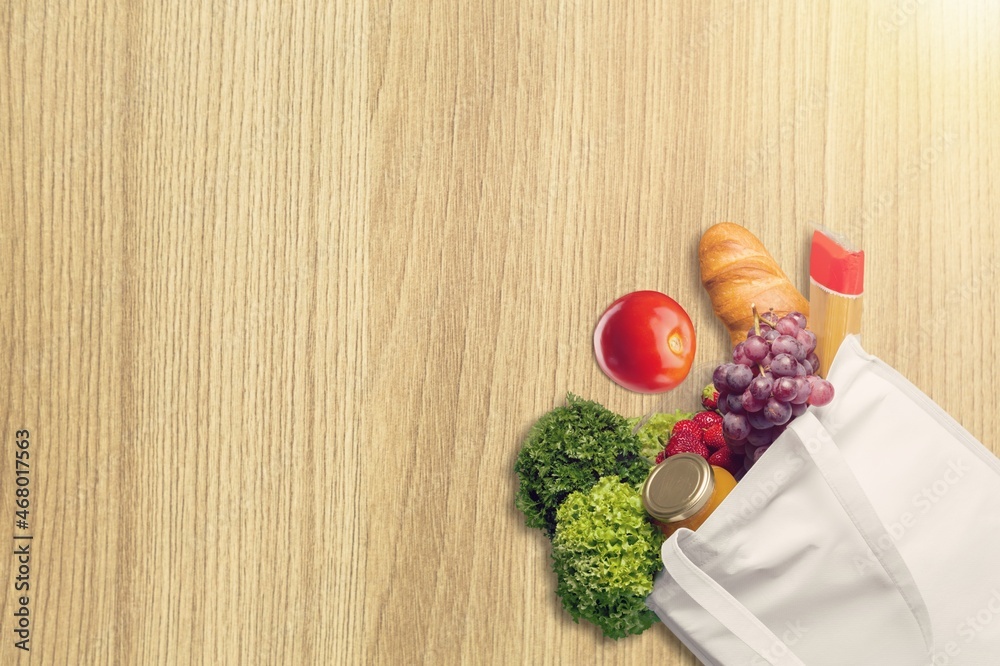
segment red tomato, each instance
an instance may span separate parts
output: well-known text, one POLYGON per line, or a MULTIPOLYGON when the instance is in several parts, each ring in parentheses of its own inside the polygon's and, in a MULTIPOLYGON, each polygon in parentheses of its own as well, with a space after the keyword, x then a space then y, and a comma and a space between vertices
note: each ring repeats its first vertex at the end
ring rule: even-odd
POLYGON ((623 296, 610 305, 597 324, 594 335, 595 356, 602 370, 614 381, 623 387, 640 393, 657 393, 674 389, 688 376, 695 354, 696 343, 693 325, 689 316, 677 302, 664 294, 654 291, 638 291, 623 296))

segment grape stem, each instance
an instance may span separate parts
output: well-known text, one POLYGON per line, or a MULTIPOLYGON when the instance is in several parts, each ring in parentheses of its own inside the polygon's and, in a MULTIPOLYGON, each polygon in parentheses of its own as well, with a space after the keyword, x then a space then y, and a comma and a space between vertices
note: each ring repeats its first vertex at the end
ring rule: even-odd
MULTIPOLYGON (((753 315, 754 327, 755 335, 760 336, 761 335, 760 324, 760 317, 757 309, 755 303, 752 303, 751 306, 753 315)), ((763 376, 765 372, 765 368, 758 362, 758 367, 761 375, 763 376)))

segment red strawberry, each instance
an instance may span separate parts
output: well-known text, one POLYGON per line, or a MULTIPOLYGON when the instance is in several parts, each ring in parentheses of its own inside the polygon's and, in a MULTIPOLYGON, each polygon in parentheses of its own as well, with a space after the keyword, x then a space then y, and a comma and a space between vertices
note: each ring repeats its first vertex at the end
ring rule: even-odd
POLYGON ((711 454, 707 447, 699 441, 697 441, 687 435, 676 439, 672 438, 670 443, 665 450, 665 456, 668 457, 682 453, 693 453, 708 459, 711 454))
POLYGON ((723 427, 721 422, 713 425, 706 430, 703 435, 703 442, 710 450, 715 451, 726 446, 727 443, 723 433, 723 427))
POLYGON ((730 448, 724 446, 716 451, 708 458, 708 462, 712 465, 721 467, 734 474, 743 467, 743 462, 738 456, 734 455, 730 448))
POLYGON ((675 442, 681 443, 682 442, 689 446, 702 443, 702 435, 700 432, 696 435, 690 432, 680 432, 670 437, 668 445, 675 442))
POLYGON ((702 427, 694 421, 686 419, 676 422, 671 431, 671 442, 674 437, 686 434, 691 434, 699 441, 701 440, 702 432, 702 427))
POLYGON ((706 410, 713 410, 717 409, 718 405, 719 392, 716 389, 714 385, 710 383, 704 388, 702 395, 702 404, 706 410))
POLYGON ((722 423, 723 419, 721 415, 713 411, 702 411, 695 414, 692 420, 700 426, 703 431, 706 431, 714 425, 722 423))

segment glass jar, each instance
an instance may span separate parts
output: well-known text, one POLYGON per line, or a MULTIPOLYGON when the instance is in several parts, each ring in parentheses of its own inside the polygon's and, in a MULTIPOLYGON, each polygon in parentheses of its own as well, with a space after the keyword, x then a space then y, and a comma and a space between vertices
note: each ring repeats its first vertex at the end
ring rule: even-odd
POLYGON ((695 531, 735 487, 737 481, 728 471, 720 467, 710 465, 704 458, 695 454, 685 453, 672 456, 652 469, 643 487, 642 496, 643 503, 654 524, 658 526, 667 537, 682 526, 695 531))

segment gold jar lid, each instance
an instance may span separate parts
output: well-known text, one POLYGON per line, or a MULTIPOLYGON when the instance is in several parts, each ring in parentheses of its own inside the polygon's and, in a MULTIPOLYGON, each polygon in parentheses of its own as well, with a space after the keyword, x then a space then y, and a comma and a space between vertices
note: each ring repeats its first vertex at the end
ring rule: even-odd
POLYGON ((714 491, 715 479, 711 465, 700 455, 685 453, 669 457, 651 470, 643 487, 642 500, 647 512, 657 521, 666 523, 682 521, 693 516, 704 507, 714 491))

